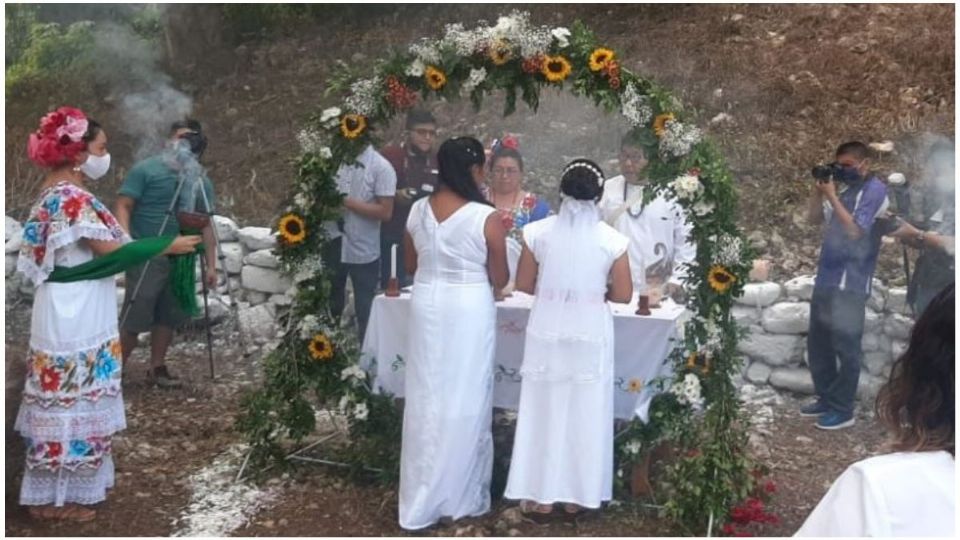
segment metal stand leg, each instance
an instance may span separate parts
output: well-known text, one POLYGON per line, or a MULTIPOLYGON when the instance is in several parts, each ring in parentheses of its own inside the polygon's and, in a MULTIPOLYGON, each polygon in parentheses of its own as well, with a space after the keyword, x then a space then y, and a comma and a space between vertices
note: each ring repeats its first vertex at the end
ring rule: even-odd
MULTIPOLYGON (((246 358, 250 354, 247 349, 243 331, 240 324, 238 304, 233 292, 229 274, 226 267, 226 257, 222 250, 222 244, 216 224, 213 220, 211 215, 211 225, 215 240, 217 258, 224 272, 227 295, 230 300, 230 310, 238 335, 238 342, 242 351, 242 355, 246 358)), ((206 194, 206 190, 201 188, 200 190, 206 210, 209 212, 212 207, 206 194)))

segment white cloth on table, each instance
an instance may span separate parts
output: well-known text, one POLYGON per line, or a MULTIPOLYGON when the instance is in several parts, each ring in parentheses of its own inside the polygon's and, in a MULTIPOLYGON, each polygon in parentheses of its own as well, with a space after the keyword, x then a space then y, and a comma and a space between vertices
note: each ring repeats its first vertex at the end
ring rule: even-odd
POLYGON ((435 217, 427 197, 413 203, 407 225, 416 249, 418 265, 412 289, 406 374, 399 497, 399 522, 404 529, 422 529, 447 516, 453 519, 489 512, 493 456, 492 425, 493 369, 496 310, 486 267, 487 251, 484 230, 486 219, 495 209, 478 203, 467 203, 440 224, 435 217))
MULTIPOLYGON (((614 413, 617 418, 630 419, 635 416, 645 423, 648 419, 649 403, 658 391, 655 385, 647 384, 660 377, 670 377, 671 364, 664 361, 676 342, 682 342, 683 323, 691 315, 681 306, 675 304, 668 298, 648 316, 636 316, 636 298, 628 304, 610 304, 614 319, 615 344, 614 413), (638 382, 642 389, 637 393, 638 382)), ((381 295, 374 299, 369 323, 362 349, 361 366, 375 374, 373 385, 374 391, 401 397, 405 396, 405 377, 410 338, 408 334, 411 309, 410 293, 402 292, 399 297, 392 298, 381 295)), ((494 406, 514 410, 518 408, 521 385, 520 370, 522 365, 526 328, 534 297, 516 290, 511 296, 497 303, 494 406)))
POLYGON ((616 220, 611 225, 630 239, 630 264, 636 288, 645 284, 645 268, 666 257, 674 259, 674 270, 669 282, 680 285, 687 272, 681 264, 694 262, 697 246, 688 238, 693 227, 686 219, 683 209, 675 202, 669 200, 662 195, 652 200, 644 207, 642 203, 642 186, 628 184, 623 176, 617 176, 607 180, 604 185, 604 193, 600 203, 601 214, 605 220, 616 220), (658 255, 654 250, 657 243, 663 243, 667 251, 658 255), (635 201, 626 211, 618 212, 625 202, 635 201))
POLYGON ((614 340, 613 316, 605 300, 608 276, 615 260, 626 252, 628 239, 600 220, 594 202, 564 200, 559 215, 526 226, 523 232, 525 241, 539 265, 536 294, 527 329, 517 425, 505 498, 531 500, 544 504, 563 502, 596 509, 613 496, 614 340))
POLYGON ((853 537, 955 537, 955 457, 945 451, 927 452, 901 452, 872 457, 853 464, 837 479, 798 531, 795 536, 832 537, 838 536, 853 537))
POLYGON ((37 283, 32 312, 30 346, 27 359, 27 373, 22 402, 14 425, 27 444, 26 466, 20 494, 20 504, 35 505, 93 504, 104 500, 114 480, 111 440, 113 434, 126 427, 121 385, 121 367, 115 277, 64 283, 46 281, 54 266, 71 267, 91 261, 95 254, 80 240, 84 238, 124 242, 130 240, 106 208, 89 193, 73 184, 62 182, 44 192, 32 210, 24 229, 24 241, 17 267, 37 283))

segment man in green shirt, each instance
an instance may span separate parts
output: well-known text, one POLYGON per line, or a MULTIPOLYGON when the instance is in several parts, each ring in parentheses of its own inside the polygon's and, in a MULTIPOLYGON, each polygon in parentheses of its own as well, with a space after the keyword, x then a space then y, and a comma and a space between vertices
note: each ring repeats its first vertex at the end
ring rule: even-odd
MULTIPOLYGON (((163 388, 175 388, 181 385, 179 379, 170 373, 165 364, 165 357, 173 338, 174 329, 188 319, 188 315, 179 308, 170 284, 171 263, 167 257, 157 257, 145 265, 126 272, 126 291, 122 313, 127 314, 120 331, 124 364, 136 346, 139 333, 151 331, 151 357, 148 379, 163 388), (131 298, 144 270, 146 272, 136 298, 131 298)), ((115 212, 118 221, 135 239, 163 235, 176 236, 180 229, 174 212, 163 226, 181 177, 170 158, 170 151, 139 162, 130 170, 119 191, 115 212)), ((215 238, 212 221, 202 230, 203 244, 209 248, 205 250, 205 259, 208 287, 215 288, 217 283, 215 238)), ((201 124, 193 119, 174 123, 170 133, 172 146, 181 138, 202 134, 201 124)), ((212 182, 204 174, 202 184, 211 207, 205 210, 209 213, 213 213, 214 197, 212 182)), ((196 207, 198 211, 204 211, 202 197, 196 207)), ((198 159, 203 150, 194 151, 198 159)))

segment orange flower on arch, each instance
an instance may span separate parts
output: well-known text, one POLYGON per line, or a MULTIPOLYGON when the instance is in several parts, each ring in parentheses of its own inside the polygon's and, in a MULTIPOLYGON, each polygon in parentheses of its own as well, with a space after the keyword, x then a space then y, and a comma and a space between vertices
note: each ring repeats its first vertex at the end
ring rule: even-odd
POLYGON ((446 74, 441 70, 433 66, 428 66, 425 71, 424 75, 427 85, 434 90, 439 90, 446 84, 447 80, 446 74))

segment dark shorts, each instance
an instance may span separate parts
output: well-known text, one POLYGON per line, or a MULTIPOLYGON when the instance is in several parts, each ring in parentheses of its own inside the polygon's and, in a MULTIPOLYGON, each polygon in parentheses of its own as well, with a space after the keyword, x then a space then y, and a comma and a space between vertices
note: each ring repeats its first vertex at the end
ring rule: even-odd
POLYGON ((151 260, 148 264, 126 271, 124 304, 120 314, 121 320, 129 308, 122 330, 132 333, 148 332, 154 326, 164 326, 176 328, 191 318, 180 308, 173 294, 169 279, 171 266, 168 257, 158 257, 151 260), (132 298, 143 269, 146 268, 146 274, 135 299, 132 298))

